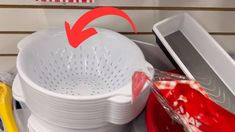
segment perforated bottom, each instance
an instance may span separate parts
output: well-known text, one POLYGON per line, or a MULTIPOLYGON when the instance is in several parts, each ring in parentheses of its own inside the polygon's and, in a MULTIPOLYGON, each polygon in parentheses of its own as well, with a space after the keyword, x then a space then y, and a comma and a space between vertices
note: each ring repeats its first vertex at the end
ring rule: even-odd
POLYGON ((64 51, 69 51, 65 48, 60 50, 56 56, 53 50, 50 54, 51 61, 46 61, 40 58, 40 65, 34 68, 35 75, 39 75, 38 82, 37 80, 38 84, 47 89, 54 92, 62 94, 79 96, 77 95, 96 95, 111 92, 119 88, 130 80, 130 76, 128 79, 128 73, 132 72, 128 68, 121 65, 125 63, 121 57, 114 63, 112 62, 111 57, 107 58, 107 56, 110 56, 109 52, 104 52, 105 56, 98 56, 95 54, 91 55, 83 52, 79 55, 75 55, 74 53, 64 51), (63 52, 63 54, 60 53, 63 52))
POLYGON ((61 82, 57 85, 55 85, 54 89, 50 89, 51 91, 63 94, 70 95, 77 95, 75 96, 82 95, 96 95, 101 93, 99 92, 108 92, 104 90, 109 90, 109 92, 114 89, 114 88, 109 87, 108 89, 106 88, 104 88, 104 84, 100 84, 100 82, 95 80, 87 79, 75 79, 73 80, 65 80, 61 82))

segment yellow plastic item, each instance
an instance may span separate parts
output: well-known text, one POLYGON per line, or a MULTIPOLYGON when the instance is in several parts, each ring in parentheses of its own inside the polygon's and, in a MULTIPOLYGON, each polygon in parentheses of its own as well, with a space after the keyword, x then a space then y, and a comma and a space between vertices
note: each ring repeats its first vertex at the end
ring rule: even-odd
POLYGON ((0 83, 0 117, 2 121, 4 126, 5 132, 18 132, 18 131, 15 120, 13 115, 12 104, 12 95, 11 88, 7 85, 1 82, 0 83))

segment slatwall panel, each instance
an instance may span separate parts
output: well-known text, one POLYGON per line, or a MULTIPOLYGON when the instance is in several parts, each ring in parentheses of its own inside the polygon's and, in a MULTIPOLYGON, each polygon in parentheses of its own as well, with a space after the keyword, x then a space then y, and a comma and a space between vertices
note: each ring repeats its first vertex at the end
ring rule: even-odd
MULTIPOLYGON (((119 6, 124 7, 128 6, 141 7, 200 7, 198 8, 205 7, 210 7, 221 8, 219 7, 226 8, 233 8, 235 4, 235 1, 231 0, 96 0, 96 3, 94 4, 86 4, 85 5, 89 5, 94 6, 92 5, 99 6, 119 6)), ((41 3, 35 2, 31 0, 1 0, 0 3, 0 4, 11 5, 84 5, 84 4, 70 4, 60 3, 62 4, 54 3, 41 3)))
POLYGON ((197 19, 202 26, 221 44, 224 49, 230 53, 235 53, 235 48, 234 44, 235 38, 235 1, 231 0, 96 0, 96 4, 78 4, 56 3, 46 3, 36 2, 33 0, 0 0, 0 71, 8 69, 15 65, 15 59, 17 54, 17 50, 16 46, 19 41, 26 36, 38 30, 50 27, 56 27, 63 26, 65 20, 71 23, 75 22, 77 18, 87 11, 98 6, 114 6, 123 10, 130 15, 137 27, 138 33, 134 34, 129 24, 124 20, 122 18, 111 16, 100 18, 91 23, 90 26, 95 26, 108 28, 122 33, 130 38, 144 41, 152 43, 155 43, 155 38, 151 31, 153 24, 165 18, 178 13, 187 12, 197 19))
MULTIPOLYGON (((0 27, 0 31, 35 31, 44 28, 59 26, 63 26, 65 20, 72 23, 76 21, 78 17, 88 11, 87 9, 73 9, 69 10, 63 9, 12 9, 6 8, 8 9, 0 9, 0 18, 5 18, 0 20, 0 25, 5 25, 0 27)), ((231 32, 235 31, 235 13, 230 11, 187 11, 190 14, 196 19, 198 20, 200 24, 206 28, 210 32, 231 32)), ((139 32, 151 32, 153 25, 157 22, 163 19, 176 14, 186 12, 186 11, 181 11, 145 10, 124 10, 133 20, 139 32)), ((132 32, 131 27, 128 22, 116 16, 107 16, 98 19, 92 22, 89 26, 97 26, 109 28, 117 31, 124 32, 132 32)))

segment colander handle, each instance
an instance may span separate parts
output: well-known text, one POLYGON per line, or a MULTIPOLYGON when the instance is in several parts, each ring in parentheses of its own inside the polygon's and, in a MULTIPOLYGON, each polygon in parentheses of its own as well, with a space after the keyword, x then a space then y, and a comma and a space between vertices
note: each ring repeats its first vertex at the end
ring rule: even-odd
POLYGON ((22 87, 20 82, 19 75, 16 75, 16 76, 13 82, 12 89, 14 99, 16 99, 18 101, 25 103, 24 95, 23 94, 22 87))
POLYGON ((29 36, 27 36, 27 37, 21 40, 17 45, 17 47, 19 51, 23 50, 26 45, 29 45, 27 44, 31 41, 27 40, 29 39, 29 36))
POLYGON ((107 118, 108 122, 119 125, 125 124, 129 122, 130 119, 131 121, 131 115, 127 114, 130 112, 131 98, 126 96, 121 95, 117 95, 113 97, 112 97, 107 101, 109 101, 107 118))
POLYGON ((130 96, 128 96, 118 95, 110 98, 109 100, 108 113, 107 111, 108 119, 107 117, 108 122, 113 123, 111 124, 121 125, 126 124, 133 120, 136 116, 138 116, 140 112, 144 109, 150 90, 150 89, 149 85, 145 85, 148 87, 144 88, 144 89, 142 93, 133 104, 130 96))
MULTIPOLYGON (((134 103, 132 103, 131 96, 133 94, 128 93, 128 89, 126 92, 126 90, 122 91, 117 95, 108 99, 109 103, 108 108, 108 121, 111 123, 119 125, 122 125, 127 123, 134 119, 144 108, 150 91, 150 85, 146 84, 142 90, 141 95, 139 95, 139 96, 134 103)), ((147 62, 144 64, 146 69, 144 72, 148 75, 150 79, 152 79, 154 74, 154 70, 152 66, 152 65, 147 62)), ((129 92, 131 92, 130 90, 129 92)))
POLYGON ((48 31, 48 29, 43 29, 45 30, 38 31, 26 37, 19 41, 19 43, 17 45, 18 50, 20 51, 24 49, 25 47, 31 43, 32 43, 32 39, 33 40, 41 38, 42 40, 41 36, 47 33, 44 33, 48 31))

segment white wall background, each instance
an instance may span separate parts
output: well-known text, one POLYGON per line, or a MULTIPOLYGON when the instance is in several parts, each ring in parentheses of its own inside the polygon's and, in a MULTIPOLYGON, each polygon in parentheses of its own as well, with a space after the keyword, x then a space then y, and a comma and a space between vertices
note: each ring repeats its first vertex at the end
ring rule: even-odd
POLYGON ((127 22, 121 18, 112 16, 100 18, 91 23, 90 25, 108 28, 115 30, 124 34, 131 38, 132 38, 152 43, 155 43, 155 38, 151 31, 153 24, 167 17, 183 12, 187 12, 193 16, 224 48, 228 53, 235 53, 235 47, 234 43, 235 39, 235 0, 96 0, 96 4, 75 4, 53 3, 44 3, 36 2, 33 0, 0 0, 0 71, 7 70, 15 65, 15 59, 17 55, 17 50, 16 46, 19 40, 20 40, 31 33, 44 28, 52 27, 63 26, 65 20, 71 23, 75 22, 77 18, 87 11, 97 6, 114 6, 124 10, 124 11, 128 13, 135 23, 137 27, 138 33, 134 34, 131 28, 127 22))

